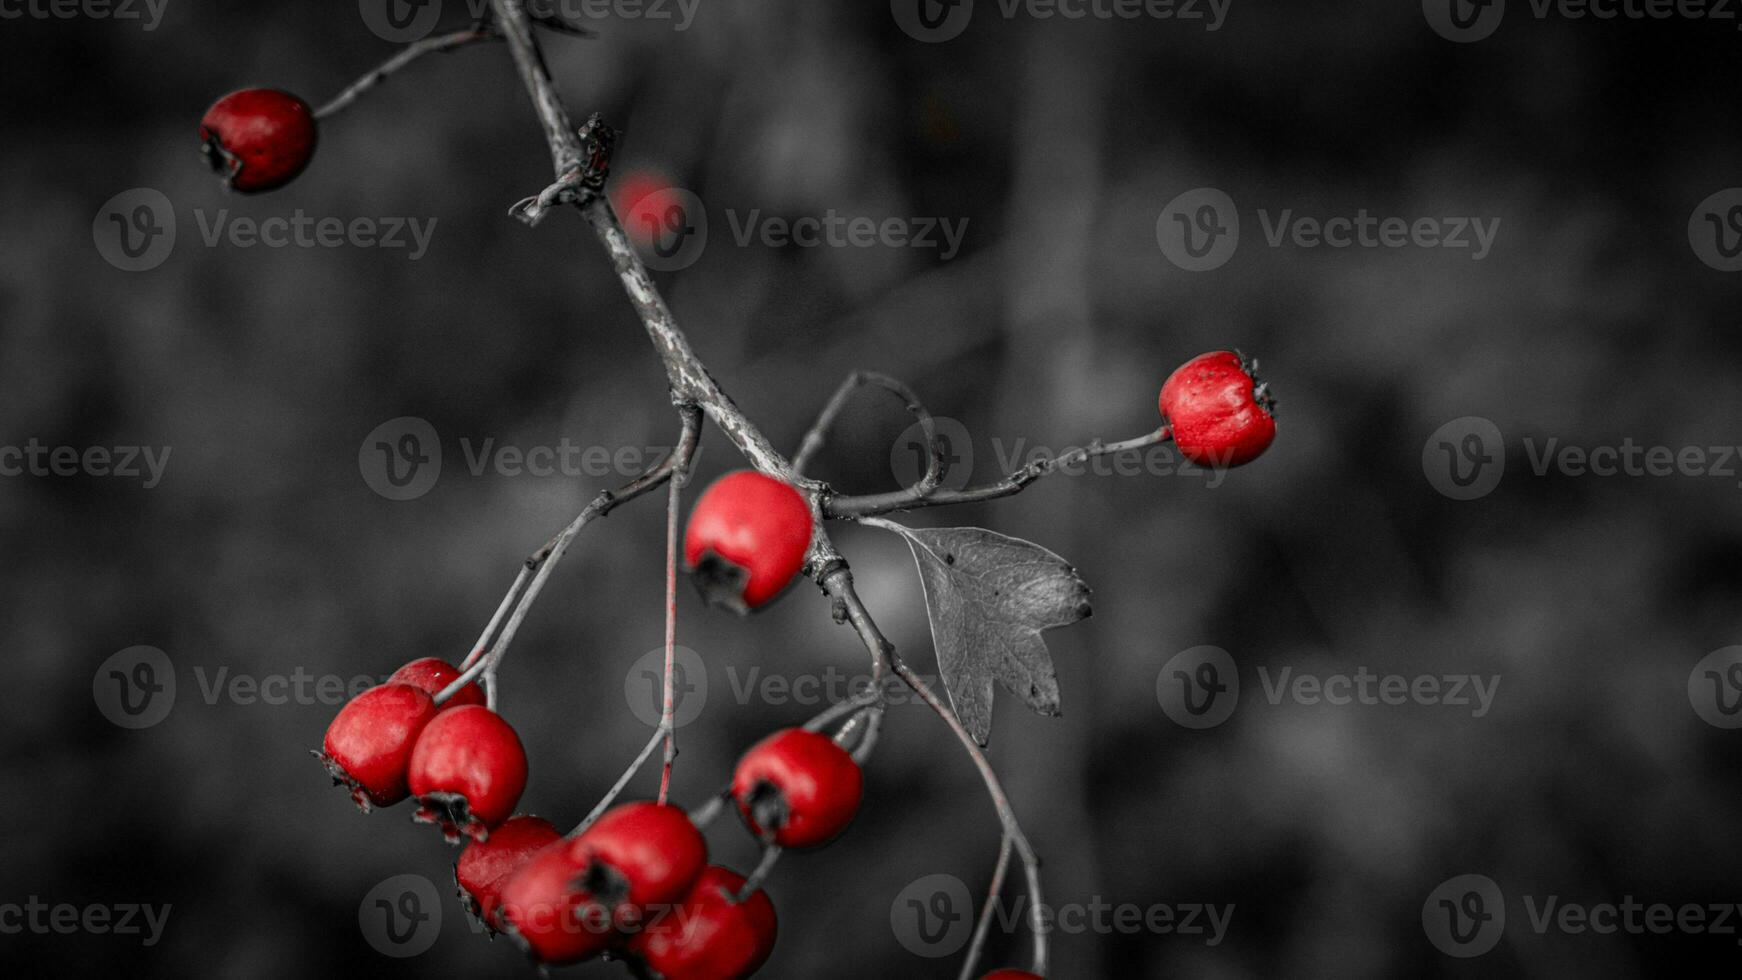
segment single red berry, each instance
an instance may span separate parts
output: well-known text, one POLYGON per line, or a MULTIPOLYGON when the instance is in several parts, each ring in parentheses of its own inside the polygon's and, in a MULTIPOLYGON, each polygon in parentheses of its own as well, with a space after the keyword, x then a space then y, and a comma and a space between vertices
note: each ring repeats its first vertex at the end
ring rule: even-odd
POLYGON ((408 796, 408 769, 415 742, 438 710, 428 693, 411 685, 391 683, 371 688, 345 704, 328 727, 321 752, 316 753, 338 785, 346 785, 358 807, 367 813, 374 806, 390 806, 408 796))
POLYGON ((547 820, 536 816, 516 815, 492 831, 487 840, 470 842, 462 852, 455 866, 455 878, 463 905, 475 919, 494 932, 496 911, 503 886, 542 849, 561 838, 561 833, 547 820))
MULTIPOLYGON (((433 697, 439 694, 461 676, 462 672, 445 661, 431 657, 416 660, 406 664, 390 675, 388 682, 406 684, 423 689, 433 697)), ((475 683, 469 683, 448 700, 440 705, 441 710, 469 704, 483 705, 487 703, 484 691, 475 683)))
POLYGON ((317 142, 317 126, 313 111, 302 99, 288 93, 271 89, 256 88, 233 92, 218 100, 206 113, 198 128, 203 150, 211 165, 233 190, 251 193, 275 189, 294 179, 311 161, 317 142))
POLYGON ((614 181, 611 196, 613 207, 622 217, 622 224, 634 241, 642 247, 650 247, 662 240, 668 226, 673 207, 681 212, 684 205, 682 197, 665 176, 649 170, 632 170, 614 181))
POLYGON ((1172 430, 1172 438, 1183 456, 1200 466, 1226 468, 1248 463, 1263 453, 1275 438, 1275 402, 1266 385, 1256 375, 1256 364, 1246 362, 1237 352, 1221 351, 1199 355, 1176 370, 1163 385, 1159 399, 1160 412, 1172 430))
POLYGON ((535 963, 546 966, 568 965, 597 956, 620 940, 608 909, 585 889, 588 866, 571 856, 571 839, 561 839, 542 848, 501 887, 496 915, 497 925, 518 943, 535 963))
POLYGON ((802 568, 812 535, 812 513, 804 497, 792 485, 755 471, 738 471, 721 477, 701 494, 691 515, 685 536, 685 560, 708 602, 744 613, 761 607, 776 597, 802 568))
POLYGON ((613 808, 570 842, 568 854, 571 861, 584 869, 583 888, 612 910, 613 918, 621 924, 637 922, 647 908, 675 903, 686 894, 706 866, 707 850, 705 839, 681 808, 664 804, 637 802, 613 808))
POLYGON ((629 952, 654 975, 665 980, 742 980, 753 975, 768 959, 776 942, 777 922, 774 905, 761 889, 739 903, 735 897, 745 884, 745 878, 723 867, 709 866, 679 905, 649 920, 629 942, 629 952))
POLYGON ((734 775, 732 793, 739 810, 752 832, 788 849, 822 846, 839 835, 853 819, 861 799, 863 779, 861 770, 850 754, 825 734, 789 728, 772 734, 750 749, 739 762, 734 775))
POLYGON ((521 743, 511 726, 487 707, 468 705, 441 712, 427 724, 412 749, 408 773, 408 787, 420 804, 414 817, 418 822, 439 824, 446 839, 457 844, 463 835, 482 841, 511 814, 524 789, 527 777, 527 760, 521 743))
POLYGON ((1004 968, 984 975, 980 980, 1044 980, 1039 975, 1023 970, 1004 968))

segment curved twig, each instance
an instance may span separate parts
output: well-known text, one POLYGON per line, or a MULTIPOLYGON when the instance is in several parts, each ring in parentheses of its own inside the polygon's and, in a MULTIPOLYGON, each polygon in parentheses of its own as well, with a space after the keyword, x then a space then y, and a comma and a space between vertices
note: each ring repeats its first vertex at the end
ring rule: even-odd
POLYGON ((943 447, 938 438, 934 418, 914 391, 904 383, 888 375, 867 371, 853 371, 838 388, 803 439, 792 461, 794 471, 803 474, 817 452, 823 447, 828 432, 853 393, 862 386, 871 385, 881 387, 902 399, 908 411, 915 415, 922 429, 928 450, 926 470, 918 482, 904 492, 917 499, 930 495, 940 485, 944 460, 943 447))
POLYGON ((448 52, 476 42, 501 40, 502 36, 487 24, 481 24, 472 28, 443 35, 429 37, 410 44, 339 93, 314 113, 316 120, 324 120, 346 109, 365 94, 399 71, 426 54, 448 52))

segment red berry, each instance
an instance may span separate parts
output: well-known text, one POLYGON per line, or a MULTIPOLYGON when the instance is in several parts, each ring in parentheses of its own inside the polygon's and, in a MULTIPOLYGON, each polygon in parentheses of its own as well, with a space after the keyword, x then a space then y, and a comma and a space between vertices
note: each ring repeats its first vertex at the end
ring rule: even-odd
POLYGON ((316 753, 338 785, 347 785, 357 806, 366 813, 374 806, 390 806, 408 795, 408 769, 415 742, 438 710, 427 692, 409 685, 390 683, 368 689, 345 705, 327 728, 322 752, 316 753))
POLYGON ((692 511, 685 538, 685 560, 708 602, 744 612, 760 608, 777 596, 801 569, 812 537, 812 513, 804 497, 791 485, 755 471, 737 471, 720 478, 703 492, 692 511))
POLYGON ((608 911, 585 889, 587 862, 578 862, 570 855, 572 841, 564 838, 544 847, 506 881, 500 892, 497 919, 499 926, 519 943, 535 963, 543 965, 567 965, 599 955, 619 939, 608 911))
POLYGON ((849 753, 824 734, 789 728, 775 733, 751 748, 739 762, 734 775, 732 793, 739 810, 750 829, 759 836, 769 836, 781 847, 808 848, 825 844, 840 834, 853 819, 862 796, 862 772, 849 753))
POLYGON ((455 877, 462 903, 474 918, 492 930, 502 888, 512 876, 531 861, 535 854, 563 836, 548 820, 534 816, 520 815, 513 817, 491 832, 487 840, 472 842, 464 848, 455 866, 455 877))
POLYGON ((667 178, 652 171, 636 170, 624 174, 615 181, 611 196, 614 209, 622 216, 622 224, 634 241, 645 248, 660 241, 669 213, 673 207, 683 209, 683 199, 667 178))
POLYGON ((311 108, 300 98, 278 90, 257 88, 230 93, 213 104, 200 123, 199 135, 210 164, 234 190, 251 193, 275 189, 295 178, 309 164, 317 143, 317 124, 311 108))
POLYGON ((1044 980, 1038 975, 1027 971, 1005 968, 984 975, 980 980, 1044 980))
POLYGON ((739 904, 734 898, 745 883, 745 878, 725 868, 708 866, 679 906, 651 920, 630 941, 629 952, 661 980, 739 980, 752 976, 770 957, 776 940, 777 926, 775 909, 765 892, 759 890, 739 904))
POLYGON ((705 839, 682 809, 664 804, 637 802, 613 808, 570 842, 568 853, 570 860, 585 870, 584 888, 611 909, 618 923, 634 921, 650 906, 663 906, 677 901, 685 895, 706 866, 707 852, 705 839))
POLYGON ((1255 376, 1256 364, 1248 364, 1237 352, 1221 351, 1198 355, 1175 371, 1162 386, 1159 400, 1161 413, 1172 430, 1172 438, 1183 456, 1201 466, 1225 468, 1242 465, 1260 456, 1275 438, 1274 401, 1266 385, 1255 376))
POLYGON ((439 713, 423 730, 412 750, 407 785, 420 804, 414 819, 424 823, 439 823, 448 841, 457 843, 463 835, 482 841, 511 814, 524 789, 527 777, 527 762, 522 744, 510 725, 487 707, 467 705, 439 713))
MULTIPOLYGON (((406 664, 390 675, 388 682, 406 684, 423 689, 433 697, 439 694, 460 677, 462 672, 443 660, 431 657, 419 659, 406 664)), ((469 683, 439 707, 443 710, 468 704, 486 705, 485 694, 476 683, 469 683)))

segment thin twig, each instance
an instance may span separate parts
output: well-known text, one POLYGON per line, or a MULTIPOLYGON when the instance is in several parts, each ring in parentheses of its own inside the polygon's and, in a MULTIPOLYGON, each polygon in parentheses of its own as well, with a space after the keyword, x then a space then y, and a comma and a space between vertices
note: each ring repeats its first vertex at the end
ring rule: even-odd
POLYGON ((595 822, 617 799, 630 781, 646 763, 656 749, 662 742, 666 733, 663 721, 641 751, 583 821, 568 836, 575 836, 583 832, 595 822))
POLYGON ((362 96, 411 63, 426 54, 451 51, 476 42, 502 40, 501 35, 487 25, 480 26, 443 35, 429 37, 410 44, 370 72, 358 79, 315 112, 316 120, 324 120, 349 107, 362 96))
POLYGON ((938 438, 933 417, 910 387, 896 378, 876 372, 856 371, 848 376, 826 405, 811 428, 805 435, 792 461, 793 471, 804 474, 815 454, 823 447, 828 432, 854 392, 864 385, 874 385, 885 389, 903 400, 908 410, 917 417, 928 449, 926 470, 918 482, 906 491, 917 499, 929 495, 941 482, 944 459, 943 447, 938 438))
POLYGON ((1064 467, 1080 463, 1092 458, 1146 448, 1168 442, 1172 437, 1171 428, 1164 426, 1152 433, 1120 442, 1106 443, 1096 440, 1086 446, 1071 449, 1056 457, 1034 461, 997 483, 959 490, 941 489, 924 496, 917 496, 906 490, 881 494, 855 496, 833 495, 822 501, 826 517, 851 519, 919 508, 983 502, 1015 495, 1037 480, 1064 467))
POLYGON ((999 855, 989 887, 987 899, 977 923, 965 961, 958 976, 958 980, 971 980, 980 958, 989 933, 997 903, 1002 892, 1013 848, 1012 837, 1007 833, 1001 836, 999 855))
POLYGON ((665 629, 664 638, 665 647, 662 712, 660 726, 665 732, 663 766, 658 802, 664 805, 669 797, 673 764, 677 752, 675 740, 675 656, 677 538, 678 518, 686 465, 680 462, 668 484, 668 501, 666 535, 665 629))
POLYGON ((776 845, 765 843, 762 856, 756 867, 746 879, 744 884, 733 898, 734 903, 741 903, 749 899, 762 885, 783 853, 783 849, 776 845))

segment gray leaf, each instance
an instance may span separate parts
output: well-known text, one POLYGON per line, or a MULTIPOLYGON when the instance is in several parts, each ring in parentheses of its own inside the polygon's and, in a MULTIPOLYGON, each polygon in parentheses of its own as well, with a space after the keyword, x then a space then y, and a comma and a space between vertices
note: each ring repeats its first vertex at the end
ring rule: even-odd
POLYGON ((1047 716, 1059 715, 1059 691, 1054 667, 1041 632, 1073 623, 1090 615, 1089 589, 1065 560, 1038 545, 978 528, 912 529, 889 522, 878 523, 906 537, 921 574, 938 663, 950 701, 959 719, 978 742, 985 745, 990 733, 995 681, 1025 701, 1032 710, 1047 716))

